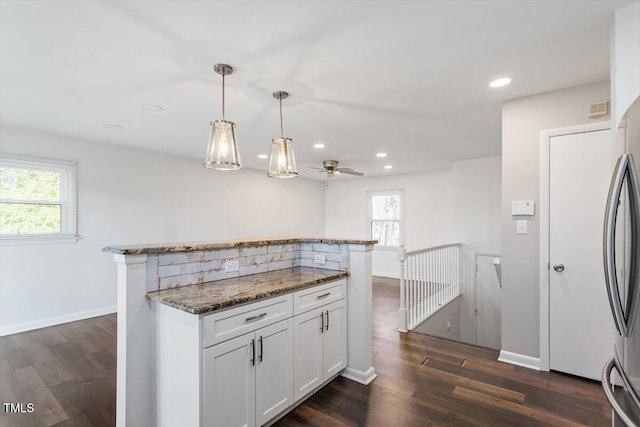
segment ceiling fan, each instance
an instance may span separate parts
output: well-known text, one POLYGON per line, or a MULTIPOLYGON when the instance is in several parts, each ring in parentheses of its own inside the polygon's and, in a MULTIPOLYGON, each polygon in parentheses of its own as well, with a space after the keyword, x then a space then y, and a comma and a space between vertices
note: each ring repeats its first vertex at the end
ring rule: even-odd
POLYGON ((344 173, 345 174, 353 175, 358 176, 363 176, 364 173, 356 171, 350 168, 342 168, 338 167, 338 161, 334 160, 326 160, 322 162, 323 168, 311 167, 311 169, 315 169, 321 172, 326 172, 328 178, 334 177, 335 175, 344 173))

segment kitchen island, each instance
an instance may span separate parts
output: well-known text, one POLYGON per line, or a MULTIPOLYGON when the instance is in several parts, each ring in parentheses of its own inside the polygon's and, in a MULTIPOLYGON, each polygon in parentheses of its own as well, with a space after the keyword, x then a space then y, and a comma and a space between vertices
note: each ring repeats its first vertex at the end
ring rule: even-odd
MULTIPOLYGON (((331 357, 332 363, 324 362, 328 368, 321 378, 302 384, 299 380, 293 397, 276 402, 257 401, 258 410, 268 408, 248 424, 266 422, 337 375, 365 384, 370 383, 376 376, 372 363, 371 340, 371 255, 375 241, 365 240, 310 238, 285 238, 242 241, 142 245, 105 247, 103 251, 113 253, 118 266, 118 350, 117 425, 143 426, 180 424, 185 425, 208 425, 215 415, 206 413, 226 396, 212 397, 216 392, 205 372, 215 372, 215 365, 217 350, 243 339, 248 348, 237 354, 250 354, 269 345, 266 333, 271 332, 293 342, 293 333, 299 333, 299 341, 319 338, 310 332, 311 322, 322 322, 315 331, 321 330, 331 357), (188 390, 181 402, 173 400, 176 390, 188 390), (341 321, 344 326, 344 346, 340 340, 341 321), (242 325, 232 323, 242 317, 242 325), (326 298, 328 288, 334 293, 326 298), (336 361, 344 354, 344 362, 336 361)), ((306 366, 295 368, 299 379, 308 370, 306 366)), ((309 358, 299 356, 298 365, 309 358)), ((262 396, 277 396, 272 390, 262 396)))

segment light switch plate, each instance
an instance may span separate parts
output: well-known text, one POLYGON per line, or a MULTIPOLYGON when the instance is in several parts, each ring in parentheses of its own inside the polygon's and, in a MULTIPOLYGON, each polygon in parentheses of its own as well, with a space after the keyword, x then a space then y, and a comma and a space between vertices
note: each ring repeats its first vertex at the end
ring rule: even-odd
POLYGON ((326 262, 326 258, 324 253, 318 253, 314 255, 314 263, 316 264, 320 264, 324 265, 326 262))
POLYGON ((527 215, 531 216, 535 214, 535 201, 512 201, 512 215, 527 215))
POLYGON ((524 220, 519 220, 517 221, 516 222, 516 230, 517 234, 528 234, 528 221, 524 220))
POLYGON ((231 260, 226 262, 225 262, 224 266, 225 270, 225 272, 235 272, 239 270, 239 261, 237 260, 231 260))

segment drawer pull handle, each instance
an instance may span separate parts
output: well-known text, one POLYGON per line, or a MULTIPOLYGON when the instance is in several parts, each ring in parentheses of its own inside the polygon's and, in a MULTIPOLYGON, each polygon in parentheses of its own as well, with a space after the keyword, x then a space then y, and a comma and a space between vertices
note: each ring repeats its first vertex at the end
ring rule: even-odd
POLYGON ((317 299, 320 299, 325 298, 331 295, 331 292, 330 292, 317 296, 317 299))
POLYGON ((252 321, 265 317, 267 314, 267 312, 264 312, 258 315, 252 316, 245 319, 245 322, 249 322, 252 321))

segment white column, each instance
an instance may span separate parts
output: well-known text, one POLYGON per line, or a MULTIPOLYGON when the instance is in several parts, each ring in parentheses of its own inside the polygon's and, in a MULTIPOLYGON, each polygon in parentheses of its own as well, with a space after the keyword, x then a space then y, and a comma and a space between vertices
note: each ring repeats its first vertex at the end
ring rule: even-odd
POLYGON ((407 332, 407 318, 406 301, 404 265, 406 257, 406 251, 404 246, 400 246, 397 253, 397 256, 400 263, 400 300, 399 315, 398 332, 407 332))
POLYGON ((117 323, 117 392, 116 423, 117 427, 145 427, 155 425, 154 416, 155 412, 152 386, 155 381, 155 357, 154 352, 155 330, 150 302, 145 298, 146 290, 146 255, 114 255, 117 265, 118 284, 117 301, 118 306, 117 323))
POLYGON ((349 244, 349 259, 348 302, 347 322, 348 332, 348 361, 347 366, 342 376, 362 384, 368 384, 377 377, 372 362, 372 256, 373 244, 365 245, 349 244))

